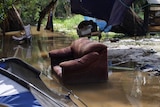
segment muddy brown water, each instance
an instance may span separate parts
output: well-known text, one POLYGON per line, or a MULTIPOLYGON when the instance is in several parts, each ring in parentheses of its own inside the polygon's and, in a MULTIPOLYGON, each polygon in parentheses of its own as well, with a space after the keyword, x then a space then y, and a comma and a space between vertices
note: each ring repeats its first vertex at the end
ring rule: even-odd
MULTIPOLYGON (((33 38, 31 43, 24 43, 20 44, 12 40, 12 36, 16 34, 17 35, 19 35, 19 32, 12 32, 6 33, 6 35, 3 39, 1 35, 1 41, 0 58, 9 57, 17 57, 28 63, 45 74, 46 75, 41 75, 41 77, 44 82, 47 86, 49 88, 54 92, 61 93, 68 93, 66 92, 71 91, 75 94, 70 96, 78 105, 83 107, 83 106, 87 105, 89 107, 152 107, 159 107, 160 105, 160 77, 150 76, 146 73, 135 70, 110 70, 109 75, 108 81, 104 83, 86 84, 80 85, 64 86, 61 84, 59 82, 52 74, 50 68, 50 60, 48 56, 48 52, 51 50, 65 47, 70 45, 71 43, 74 39, 73 38, 64 36, 64 34, 60 33, 53 33, 48 31, 44 31, 38 32, 36 30, 32 29, 33 38), (44 76, 47 75, 48 77, 44 76), (51 77, 52 79, 48 78, 51 77), (78 98, 80 99, 75 99, 78 98)), ((130 67, 129 64, 128 67, 130 67)))

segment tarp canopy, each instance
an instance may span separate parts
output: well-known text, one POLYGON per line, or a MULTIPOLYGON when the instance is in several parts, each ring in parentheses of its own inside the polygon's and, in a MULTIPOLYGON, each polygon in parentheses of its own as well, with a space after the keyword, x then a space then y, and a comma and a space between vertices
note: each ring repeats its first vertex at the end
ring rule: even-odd
POLYGON ((104 20, 108 23, 108 26, 112 26, 120 24, 122 22, 125 15, 125 11, 129 8, 134 0, 71 0, 71 9, 72 13, 76 14, 80 14, 86 16, 88 16, 104 20))

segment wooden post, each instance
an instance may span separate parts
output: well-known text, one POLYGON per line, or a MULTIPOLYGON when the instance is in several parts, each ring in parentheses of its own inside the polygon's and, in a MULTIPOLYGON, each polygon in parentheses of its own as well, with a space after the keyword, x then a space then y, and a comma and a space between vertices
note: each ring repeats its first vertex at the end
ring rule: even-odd
POLYGON ((40 12, 39 17, 37 28, 37 31, 41 31, 40 30, 41 23, 46 14, 50 12, 51 9, 54 9, 52 10, 56 9, 57 1, 59 0, 53 0, 48 4, 50 5, 48 5, 40 12))

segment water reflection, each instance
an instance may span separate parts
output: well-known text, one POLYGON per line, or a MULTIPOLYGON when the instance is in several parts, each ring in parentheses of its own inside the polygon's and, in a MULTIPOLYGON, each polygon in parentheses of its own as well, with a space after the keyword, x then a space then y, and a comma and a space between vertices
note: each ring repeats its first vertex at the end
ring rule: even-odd
POLYGON ((38 35, 33 35, 33 38, 31 43, 21 42, 19 42, 12 40, 12 36, 14 35, 6 35, 3 39, 3 43, 1 38, 1 45, 0 58, 9 57, 17 57, 27 62, 32 65, 38 69, 43 71, 47 71, 49 68, 50 63, 49 61, 48 52, 51 50, 68 46, 73 40, 73 38, 64 36, 59 34, 58 36, 55 34, 49 35, 49 36, 45 34, 46 35, 42 34, 38 35))
MULTIPOLYGON (((25 61, 41 71, 42 73, 46 75, 41 75, 42 80, 45 81, 46 86, 50 88, 53 91, 59 93, 66 93, 71 91, 81 99, 82 99, 84 103, 88 105, 88 107, 152 107, 159 107, 160 103, 160 78, 157 76, 151 76, 146 73, 146 72, 123 70, 113 70, 110 72, 109 79, 106 83, 94 84, 89 84, 69 86, 63 86, 63 85, 59 83, 58 79, 51 73, 50 60, 48 56, 48 51, 52 50, 53 49, 63 48, 64 47, 69 46, 74 39, 60 34, 56 35, 57 36, 50 34, 51 35, 43 34, 41 35, 34 35, 33 38, 32 42, 29 44, 26 43, 20 44, 16 42, 11 39, 11 36, 6 36, 4 41, 2 42, 1 40, 1 44, 0 57, 17 57, 25 61)), ((73 100, 79 104, 79 105, 84 106, 79 100, 75 100, 76 99, 73 94, 72 96, 73 100)), ((134 68, 136 64, 126 63, 125 66, 134 68)))
POLYGON ((159 77, 152 77, 147 74, 148 73, 139 72, 141 71, 136 71, 132 73, 125 73, 126 76, 122 79, 123 87, 123 88, 125 91, 126 96, 130 103, 135 107, 151 107, 149 106, 158 107, 156 106, 160 105, 159 98, 160 97, 159 90, 160 88, 158 80, 159 80, 159 77))

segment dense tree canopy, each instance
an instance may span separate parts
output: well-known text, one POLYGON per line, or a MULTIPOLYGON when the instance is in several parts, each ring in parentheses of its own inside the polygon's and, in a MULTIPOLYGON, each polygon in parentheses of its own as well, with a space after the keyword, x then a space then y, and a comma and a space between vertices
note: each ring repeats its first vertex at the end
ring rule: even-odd
MULTIPOLYGON (((0 22, 2 22, 3 21, 7 14, 6 14, 8 10, 8 9, 12 7, 12 4, 16 5, 15 6, 18 10, 24 23, 26 24, 29 23, 33 25, 37 24, 37 23, 39 16, 39 12, 45 8, 51 1, 55 1, 53 0, 4 0, 0 1, 0 22)), ((55 15, 57 16, 55 17, 65 17, 66 15, 64 3, 65 0, 59 0, 55 15)))

